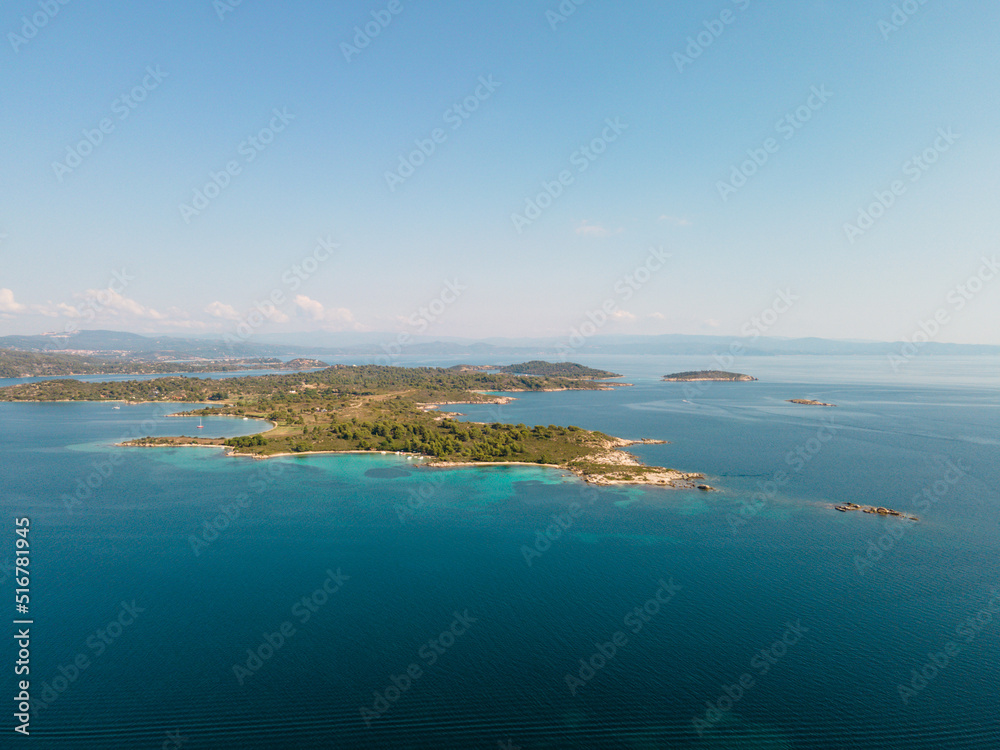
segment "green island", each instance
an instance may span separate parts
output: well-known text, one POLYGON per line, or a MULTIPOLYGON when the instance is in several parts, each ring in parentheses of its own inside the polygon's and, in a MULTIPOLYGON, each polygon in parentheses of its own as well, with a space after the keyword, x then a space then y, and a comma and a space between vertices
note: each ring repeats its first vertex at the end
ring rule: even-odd
POLYGON ((619 448, 638 443, 663 443, 657 440, 628 440, 572 426, 458 422, 454 413, 437 411, 434 407, 462 403, 507 403, 514 398, 491 393, 567 390, 606 390, 611 387, 588 378, 460 371, 452 368, 335 365, 323 370, 305 373, 213 379, 174 377, 113 382, 84 382, 66 379, 21 384, 0 388, 0 401, 105 401, 207 403, 211 406, 178 414, 258 418, 272 422, 273 428, 264 433, 233 438, 145 437, 124 444, 134 446, 220 446, 232 453, 257 457, 322 452, 394 452, 430 457, 424 465, 449 466, 482 463, 528 463, 562 468, 593 484, 644 484, 692 488, 703 475, 645 465, 619 448))
POLYGON ((259 369, 281 369, 296 370, 326 367, 326 363, 317 360, 300 358, 285 362, 275 358, 232 358, 221 360, 163 361, 145 360, 130 356, 101 356, 64 353, 25 352, 13 349, 0 349, 0 377, 7 378, 106 374, 134 374, 228 372, 259 369))
POLYGON ((498 371, 503 373, 516 374, 594 379, 605 379, 622 377, 620 374, 604 370, 596 369, 570 362, 554 363, 536 360, 499 367, 498 371))
POLYGON ((664 376, 663 380, 673 382, 713 381, 734 382, 743 382, 756 381, 757 378, 749 375, 738 373, 714 370, 703 370, 699 371, 688 371, 675 373, 664 376))
MULTIPOLYGON (((594 380, 620 378, 621 374, 593 368, 570 362, 553 363, 537 360, 509 365, 456 365, 450 368, 462 372, 495 372, 519 375, 532 375, 554 377, 564 377, 594 380)), ((622 384, 608 384, 613 386, 622 384)))

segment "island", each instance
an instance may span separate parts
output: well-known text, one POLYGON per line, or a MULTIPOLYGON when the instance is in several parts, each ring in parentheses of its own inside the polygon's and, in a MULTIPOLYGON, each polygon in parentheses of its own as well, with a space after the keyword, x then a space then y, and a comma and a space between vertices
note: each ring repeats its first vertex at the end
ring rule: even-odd
POLYGON ((645 484, 694 489, 703 475, 646 465, 620 448, 655 440, 629 440, 571 426, 460 422, 435 407, 445 404, 503 404, 513 398, 491 394, 555 390, 608 390, 611 386, 589 378, 458 371, 451 368, 335 365, 322 370, 297 374, 250 376, 214 380, 179 376, 136 381, 90 382, 63 379, 22 384, 0 388, 1 401, 102 401, 208 403, 212 405, 184 413, 180 416, 222 416, 256 418, 270 421, 273 428, 263 433, 226 439, 179 436, 142 438, 125 443, 134 446, 218 446, 233 454, 262 458, 288 454, 366 452, 397 453, 430 458, 425 465, 450 466, 491 463, 544 465, 567 470, 592 484, 645 484))
POLYGON ((520 375, 534 375, 554 377, 565 377, 591 379, 600 379, 621 378, 621 374, 587 367, 576 363, 567 362, 553 363, 537 360, 509 365, 455 365, 451 369, 461 372, 496 372, 520 375))
POLYGON ((823 402, 817 400, 805 399, 788 399, 787 402, 795 404, 828 407, 835 407, 835 404, 823 402))
POLYGON ((497 371, 504 373, 515 374, 595 379, 621 378, 620 374, 604 370, 596 369, 570 362, 553 363, 537 360, 527 362, 498 367, 497 371))
POLYGON ((714 381, 723 382, 741 382, 758 381, 756 377, 744 374, 714 370, 702 370, 700 371, 688 371, 675 373, 664 376, 663 381, 676 382, 714 381))

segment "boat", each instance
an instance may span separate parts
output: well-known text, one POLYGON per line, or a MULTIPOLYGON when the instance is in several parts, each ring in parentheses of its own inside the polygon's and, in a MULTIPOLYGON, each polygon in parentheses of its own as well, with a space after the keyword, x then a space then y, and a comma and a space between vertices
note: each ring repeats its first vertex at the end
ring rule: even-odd
POLYGON ((203 418, 199 417, 199 424, 197 428, 199 429, 203 429, 202 419, 203 418))

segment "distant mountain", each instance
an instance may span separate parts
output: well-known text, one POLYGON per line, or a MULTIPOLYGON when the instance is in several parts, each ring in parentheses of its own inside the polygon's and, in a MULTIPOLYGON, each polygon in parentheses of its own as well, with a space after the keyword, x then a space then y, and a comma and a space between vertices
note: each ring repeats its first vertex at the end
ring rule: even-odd
POLYGON ((296 347, 236 341, 231 344, 220 340, 187 339, 167 336, 145 336, 133 333, 102 330, 82 330, 77 332, 21 336, 10 336, 0 337, 0 348, 14 349, 31 352, 79 352, 127 355, 151 361, 192 358, 260 357, 291 356, 315 352, 296 347))
POLYGON ((224 372, 269 369, 298 370, 327 367, 325 363, 317 360, 300 358, 285 362, 275 358, 226 358, 222 361, 206 359, 179 361, 159 361, 132 355, 103 354, 97 355, 81 355, 62 352, 33 352, 0 348, 0 378, 89 375, 94 374, 157 374, 182 372, 195 373, 224 372))
MULTIPOLYGON (((790 339, 771 337, 748 338, 673 334, 653 336, 594 336, 588 339, 574 340, 570 337, 529 339, 521 338, 492 338, 485 340, 412 336, 404 346, 398 344, 400 334, 388 332, 292 333, 285 336, 255 335, 245 341, 225 341, 221 339, 151 336, 104 330, 89 330, 72 333, 0 337, 0 347, 35 352, 55 352, 60 351, 125 354, 153 361, 190 358, 263 357, 289 357, 307 355, 370 357, 404 355, 430 357, 480 358, 565 360, 573 355, 668 355, 709 356, 728 353, 737 345, 742 355, 879 355, 898 354, 904 342, 880 342, 824 339, 812 337, 790 339)), ((1000 346, 928 342, 919 346, 921 355, 1000 355, 1000 346)))

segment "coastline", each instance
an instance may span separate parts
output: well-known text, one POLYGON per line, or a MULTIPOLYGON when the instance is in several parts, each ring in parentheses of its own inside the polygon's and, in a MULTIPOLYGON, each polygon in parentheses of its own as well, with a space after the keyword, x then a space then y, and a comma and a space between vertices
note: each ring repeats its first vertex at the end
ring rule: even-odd
MULTIPOLYGON (((171 404, 170 417, 218 416, 252 419, 262 428, 246 436, 209 438, 184 435, 146 436, 117 443, 115 447, 203 447, 222 448, 226 456, 245 456, 254 459, 316 455, 355 454, 405 456, 418 459, 414 466, 445 468, 476 466, 535 466, 563 471, 587 483, 599 485, 636 485, 707 490, 702 474, 646 465, 632 454, 620 449, 633 445, 667 443, 656 439, 625 439, 575 427, 537 426, 523 435, 534 442, 531 449, 510 449, 512 425, 496 425, 496 431, 508 444, 505 452, 485 438, 486 449, 461 450, 461 440, 454 442, 447 420, 461 413, 441 411, 442 407, 467 404, 509 404, 522 393, 579 390, 559 383, 546 383, 546 388, 453 392, 443 401, 410 402, 410 424, 428 425, 416 415, 426 413, 446 440, 431 445, 426 430, 414 444, 375 446, 368 442, 368 425, 361 439, 356 432, 349 441, 305 437, 311 424, 311 435, 320 436, 320 426, 337 421, 331 417, 307 416, 321 410, 317 407, 287 411, 287 420, 266 419, 263 415, 235 414, 234 399, 206 400, 202 392, 200 400, 158 400, 100 399, 89 403, 171 404), (298 421, 291 422, 293 413, 298 415, 298 421), (212 413, 227 410, 231 413, 212 413)), ((355 409, 363 409, 370 394, 377 403, 399 392, 380 394, 361 393, 361 401, 346 404, 344 419, 355 409)), ((483 422, 468 422, 469 428, 478 427, 474 440, 492 433, 493 425, 483 422)), ((597 383, 590 381, 585 390, 609 390, 630 385, 626 383, 597 383)), ((361 412, 361 420, 383 418, 376 409, 373 416, 361 412)), ((405 408, 398 418, 406 425, 405 408)), ((89 401, 75 397, 64 401, 89 401)))
MULTIPOLYGON (((227 456, 246 457, 255 460, 266 460, 271 458, 319 455, 373 455, 411 457, 422 463, 412 465, 427 468, 453 469, 480 466, 529 466, 547 468, 568 472, 586 483, 603 486, 622 485, 644 485, 656 487, 682 489, 699 489, 708 485, 699 485, 698 480, 704 480, 704 475, 694 472, 684 472, 643 464, 633 455, 617 448, 643 444, 668 444, 668 441, 647 438, 631 440, 617 437, 611 439, 605 448, 578 460, 580 465, 544 463, 520 461, 486 461, 443 459, 414 453, 374 450, 333 450, 286 452, 263 454, 237 451, 235 447, 222 444, 223 438, 205 438, 200 442, 170 442, 147 444, 131 441, 115 443, 115 447, 132 448, 222 448, 227 456), (639 475, 630 476, 634 472, 639 475)), ((167 440, 178 438, 166 437, 160 439, 167 440)))

